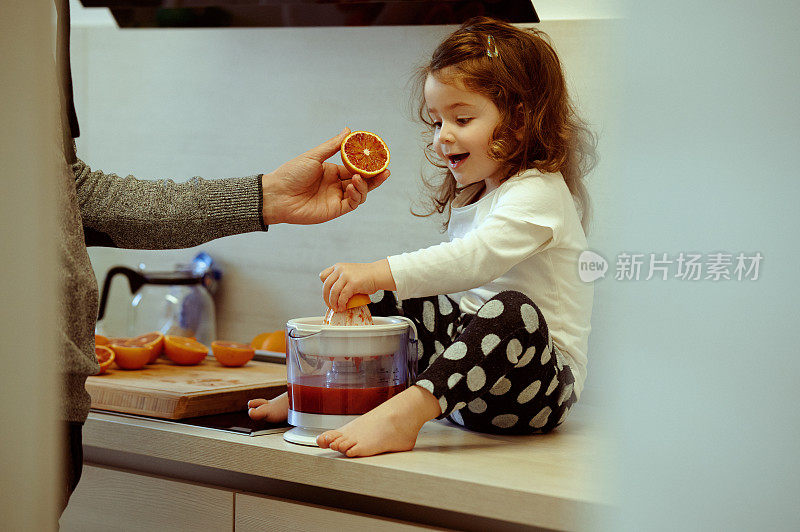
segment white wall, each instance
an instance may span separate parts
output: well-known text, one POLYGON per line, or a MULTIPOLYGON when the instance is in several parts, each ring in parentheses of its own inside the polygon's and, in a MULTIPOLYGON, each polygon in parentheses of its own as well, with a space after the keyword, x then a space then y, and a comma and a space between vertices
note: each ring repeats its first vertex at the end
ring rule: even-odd
MULTIPOLYGON (((412 120, 408 83, 413 70, 454 27, 305 28, 197 30, 126 30, 86 26, 73 29, 73 59, 77 107, 82 133, 78 143, 79 156, 94 168, 146 178, 228 177, 269 171, 291 157, 332 136, 344 126, 381 133, 392 150, 391 179, 371 195, 365 205, 344 218, 320 226, 273 226, 268 233, 231 237, 201 246, 220 262, 225 276, 217 301, 219 337, 246 342, 258 332, 280 328, 288 318, 321 314, 324 310, 317 273, 335 261, 368 261, 442 241, 437 220, 413 218, 408 211, 412 201, 418 198, 418 176, 426 163, 421 153, 420 125, 412 120)), ((603 132, 612 118, 611 102, 613 77, 609 74, 613 55, 609 50, 613 21, 561 21, 543 23, 540 28, 550 32, 567 68, 575 94, 587 119, 603 132)), ((145 252, 94 248, 90 255, 99 277, 113 264, 171 266, 174 262, 190 259, 199 249, 162 252, 145 252)), ((602 182, 608 177, 602 165, 591 179, 597 198, 597 223, 592 245, 602 247, 605 201, 602 182)), ((597 353, 592 371, 602 374, 602 330, 598 328, 592 350, 597 353)), ((117 306, 123 303, 126 287, 121 279, 112 288, 117 306)), ((596 306, 601 312, 604 305, 601 288, 596 306)), ((113 307, 107 318, 114 320, 113 307)))
POLYGON ((800 91, 800 43, 796 23, 800 8, 797 3, 728 1, 697 2, 682 0, 668 3, 631 2, 631 19, 625 24, 626 104, 622 174, 612 187, 626 218, 613 242, 634 252, 760 253, 764 256, 758 281, 700 281, 616 282, 614 318, 608 334, 616 339, 610 346, 616 354, 615 411, 620 444, 619 487, 625 514, 617 530, 800 530, 797 506, 800 484, 798 377, 800 373, 798 318, 798 173, 800 162, 797 95, 800 91))

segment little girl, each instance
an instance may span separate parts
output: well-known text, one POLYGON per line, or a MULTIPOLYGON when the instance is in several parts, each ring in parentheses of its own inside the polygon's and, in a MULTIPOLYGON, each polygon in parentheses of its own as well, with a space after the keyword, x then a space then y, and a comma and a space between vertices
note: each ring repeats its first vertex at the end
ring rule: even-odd
MULTIPOLYGON (((577 258, 587 245, 584 230, 588 213, 588 198, 581 180, 594 163, 594 138, 573 111, 558 57, 543 33, 486 18, 471 19, 439 45, 418 79, 421 96, 419 117, 431 127, 432 137, 426 155, 442 171, 442 182, 433 189, 431 213, 444 213, 450 242, 368 263, 338 263, 320 272, 325 300, 333 308, 342 311, 351 296, 358 293, 372 294, 372 315, 405 315, 415 322, 419 338, 418 374, 414 385, 339 429, 322 433, 316 443, 351 457, 413 449, 421 425, 434 418, 446 418, 471 430, 503 434, 546 433, 562 423, 581 392, 586 374, 586 359, 593 289, 579 280, 577 258)), ((286 418, 286 397, 273 401, 251 400, 252 418, 286 418)))

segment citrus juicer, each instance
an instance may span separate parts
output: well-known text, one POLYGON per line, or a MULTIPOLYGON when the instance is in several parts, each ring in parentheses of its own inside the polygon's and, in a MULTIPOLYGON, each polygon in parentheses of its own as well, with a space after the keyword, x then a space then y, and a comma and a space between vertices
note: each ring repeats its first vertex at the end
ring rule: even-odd
POLYGON ((287 382, 289 406, 288 422, 295 427, 284 433, 284 439, 295 444, 316 446, 316 437, 327 430, 338 428, 405 389, 412 381, 416 373, 417 335, 413 322, 404 316, 373 317, 373 324, 357 325, 326 325, 324 317, 297 318, 287 321, 287 382))

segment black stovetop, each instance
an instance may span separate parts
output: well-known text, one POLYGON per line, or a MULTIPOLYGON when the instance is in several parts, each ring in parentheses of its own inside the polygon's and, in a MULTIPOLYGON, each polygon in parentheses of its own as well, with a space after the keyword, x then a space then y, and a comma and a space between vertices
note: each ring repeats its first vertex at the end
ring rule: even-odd
POLYGON ((246 435, 255 436, 283 431, 292 427, 287 423, 270 423, 262 421, 256 421, 249 418, 245 410, 229 413, 201 416, 174 420, 170 420, 132 414, 122 413, 96 409, 92 409, 93 412, 116 415, 133 418, 168 423, 194 426, 246 435))

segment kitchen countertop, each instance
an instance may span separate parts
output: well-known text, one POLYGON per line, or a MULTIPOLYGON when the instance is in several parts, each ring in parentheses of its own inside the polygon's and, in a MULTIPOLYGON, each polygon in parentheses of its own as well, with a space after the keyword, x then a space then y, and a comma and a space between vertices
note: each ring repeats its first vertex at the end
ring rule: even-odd
POLYGON ((443 421, 426 423, 414 451, 351 459, 329 450, 295 445, 283 440, 281 432, 252 437, 197 427, 130 418, 107 413, 92 412, 83 430, 86 463, 112 466, 209 484, 252 493, 262 493, 453 528, 467 522, 478 528, 517 524, 556 529, 586 529, 612 504, 603 484, 611 453, 610 439, 597 420, 596 409, 578 405, 563 426, 551 434, 531 436, 497 436, 470 432, 443 421))

